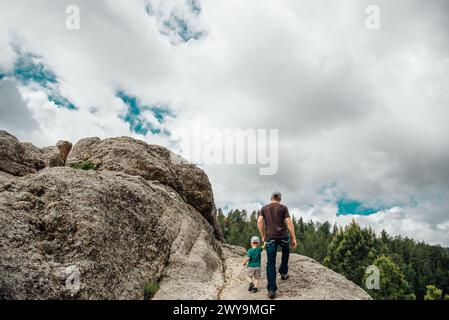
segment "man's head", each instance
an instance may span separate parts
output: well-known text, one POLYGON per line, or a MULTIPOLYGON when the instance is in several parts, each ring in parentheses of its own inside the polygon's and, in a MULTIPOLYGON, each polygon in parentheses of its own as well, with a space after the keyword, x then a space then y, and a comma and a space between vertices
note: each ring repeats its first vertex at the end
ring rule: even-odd
POLYGON ((280 202, 281 200, 281 193, 278 191, 276 191, 272 193, 271 200, 273 201, 280 202))
POLYGON ((253 236, 251 239, 251 245, 254 249, 254 247, 258 247, 260 243, 260 238, 257 236, 253 236))

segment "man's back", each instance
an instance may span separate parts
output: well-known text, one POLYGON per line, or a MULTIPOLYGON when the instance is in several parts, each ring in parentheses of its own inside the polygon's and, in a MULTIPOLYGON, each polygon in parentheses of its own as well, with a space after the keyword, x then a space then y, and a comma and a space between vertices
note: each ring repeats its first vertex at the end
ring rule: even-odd
POLYGON ((288 236, 287 229, 285 223, 285 219, 289 217, 288 207, 278 202, 272 202, 261 209, 259 213, 265 220, 266 236, 267 238, 274 239, 284 238, 288 236))

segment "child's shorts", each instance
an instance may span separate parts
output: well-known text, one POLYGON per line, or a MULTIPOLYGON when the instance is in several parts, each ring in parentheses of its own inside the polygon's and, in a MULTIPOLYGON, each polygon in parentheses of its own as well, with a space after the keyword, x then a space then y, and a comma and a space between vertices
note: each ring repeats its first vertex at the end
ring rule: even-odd
POLYGON ((254 277, 256 279, 260 279, 261 277, 261 267, 248 267, 247 276, 250 277, 254 277))

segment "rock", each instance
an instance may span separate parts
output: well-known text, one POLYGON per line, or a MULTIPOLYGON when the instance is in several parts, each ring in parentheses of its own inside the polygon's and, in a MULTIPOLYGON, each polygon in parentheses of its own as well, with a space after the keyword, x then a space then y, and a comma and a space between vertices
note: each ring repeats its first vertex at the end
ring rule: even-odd
MULTIPOLYGON (((277 299, 286 300, 370 300, 371 298, 365 291, 341 275, 323 266, 314 260, 310 258, 296 254, 290 254, 289 263, 289 272, 290 278, 286 281, 282 281, 278 275, 277 281, 278 291, 277 299)), ((235 300, 256 299, 268 299, 266 289, 266 252, 262 253, 262 277, 260 285, 261 290, 255 294, 247 292, 246 269, 242 264, 245 254, 244 248, 227 245, 223 245, 223 254, 225 273, 225 285, 220 295, 221 299, 235 300)), ((281 253, 279 252, 277 256, 277 268, 280 263, 281 253)))
POLYGON ((16 138, 5 131, 0 130, 0 171, 6 172, 15 176, 22 176, 34 173, 48 166, 51 167, 64 166, 68 154, 71 148, 71 143, 67 141, 59 141, 57 145, 53 147, 46 147, 41 149, 29 143, 22 143, 16 138))
POLYGON ((91 138, 85 138, 78 141, 73 148, 72 148, 70 157, 67 158, 67 164, 68 166, 72 165, 81 161, 85 161, 92 157, 92 153, 96 145, 100 143, 101 141, 99 138, 95 137, 91 138))
POLYGON ((12 175, 2 171, 0 171, 0 184, 7 182, 12 179, 16 177, 12 175))
POLYGON ((190 237, 188 229, 189 225, 183 224, 180 229, 184 230, 174 243, 172 249, 176 247, 176 252, 172 252, 167 266, 164 270, 160 284, 160 288, 154 298, 156 300, 174 300, 178 299, 185 300, 192 300, 218 299, 222 288, 224 284, 223 269, 220 246, 216 241, 212 247, 208 233, 201 232, 196 239, 185 239, 186 235, 190 237))
POLYGON ((43 158, 45 162, 47 167, 54 167, 65 166, 66 160, 71 149, 72 145, 70 142, 61 140, 57 142, 56 146, 42 148, 41 151, 43 158))
POLYGON ((21 143, 16 138, 5 131, 0 130, 0 170, 15 176, 22 176, 37 172, 45 167, 45 162, 42 157, 41 150, 38 148, 28 143, 21 143))
POLYGON ((152 181, 156 180, 163 184, 172 188, 188 203, 204 216, 213 227, 218 238, 222 237, 215 214, 212 188, 208 178, 204 171, 196 166, 188 163, 163 147, 155 145, 150 145, 142 141, 127 137, 119 137, 102 140, 98 138, 85 138, 75 144, 67 159, 67 165, 72 166, 81 162, 88 161, 95 165, 98 170, 118 171, 133 175, 140 176, 147 180, 152 181))
POLYGON ((61 140, 57 142, 56 146, 58 149, 60 153, 61 159, 63 160, 64 164, 65 165, 67 158, 72 148, 72 143, 71 143, 68 141, 61 140))
POLYGON ((183 200, 178 193, 156 181, 148 181, 141 177, 113 171, 85 171, 64 167, 45 169, 36 174, 11 180, 0 187, 0 299, 143 299, 145 283, 160 281, 161 276, 179 281, 178 285, 188 287, 187 283, 196 283, 191 287, 198 287, 197 298, 217 297, 223 281, 218 242, 214 238, 213 229, 201 214, 183 200))
POLYGON ((45 166, 48 167, 60 167, 65 165, 64 161, 61 156, 59 149, 55 146, 51 147, 45 147, 41 149, 42 157, 45 162, 45 166))

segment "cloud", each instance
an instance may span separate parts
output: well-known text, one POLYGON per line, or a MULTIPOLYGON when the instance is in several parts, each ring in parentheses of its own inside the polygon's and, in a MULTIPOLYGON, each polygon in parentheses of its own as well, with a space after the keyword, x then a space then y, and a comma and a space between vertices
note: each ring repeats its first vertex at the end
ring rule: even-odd
MULTIPOLYGON (((129 135, 181 151, 186 142, 169 134, 179 129, 190 130, 195 119, 216 130, 233 129, 279 129, 279 170, 275 176, 260 176, 255 165, 203 165, 212 182, 218 206, 256 208, 266 201, 274 189, 282 191, 287 205, 304 217, 345 223, 354 217, 362 223, 432 242, 449 245, 447 235, 449 195, 449 108, 449 36, 448 1, 375 1, 380 10, 380 30, 368 30, 365 25, 367 1, 244 1, 234 0, 200 1, 175 0, 171 1, 63 1, 33 0, 0 3, 0 74, 11 72, 19 58, 13 46, 42 58, 43 65, 55 75, 59 95, 76 106, 76 110, 60 108, 45 90, 34 90, 23 83, 16 84, 22 98, 15 96, 8 109, 23 101, 17 112, 27 111, 31 129, 21 137, 40 145, 51 144, 62 138, 74 141, 82 137, 129 135), (79 5, 81 15, 81 29, 73 32, 65 28, 65 7, 69 4, 79 5), (350 215, 338 215, 338 202, 345 198, 358 206, 350 215), (131 107, 117 93, 119 89, 139 102, 133 113, 131 107), (357 208, 370 208, 377 212, 367 216, 357 215, 357 208), (169 106, 170 117, 153 108, 169 106)), ((11 119, 8 129, 14 134, 23 129, 11 119)))
POLYGON ((35 129, 38 125, 37 121, 33 118, 31 113, 17 88, 16 82, 7 78, 0 81, 0 128, 13 132, 23 137, 26 137, 26 133, 35 129))

